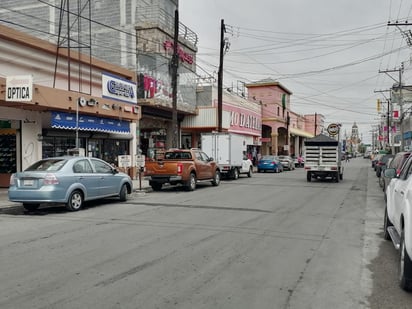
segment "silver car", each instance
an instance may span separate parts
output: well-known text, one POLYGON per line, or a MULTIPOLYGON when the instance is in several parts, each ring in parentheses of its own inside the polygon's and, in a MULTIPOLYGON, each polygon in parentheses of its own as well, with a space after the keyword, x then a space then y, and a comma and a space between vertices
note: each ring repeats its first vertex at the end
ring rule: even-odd
POLYGON ((295 168, 295 164, 292 157, 284 155, 278 155, 279 159, 282 164, 284 169, 290 170, 294 170, 295 168))
POLYGON ((108 163, 97 158, 65 156, 44 159, 35 163, 22 172, 17 172, 11 176, 8 196, 10 201, 23 203, 24 208, 31 211, 35 210, 43 203, 64 203, 69 211, 77 211, 83 206, 83 202, 86 201, 110 197, 119 197, 121 201, 126 201, 133 188, 133 184, 131 178, 126 174, 119 172, 108 163))

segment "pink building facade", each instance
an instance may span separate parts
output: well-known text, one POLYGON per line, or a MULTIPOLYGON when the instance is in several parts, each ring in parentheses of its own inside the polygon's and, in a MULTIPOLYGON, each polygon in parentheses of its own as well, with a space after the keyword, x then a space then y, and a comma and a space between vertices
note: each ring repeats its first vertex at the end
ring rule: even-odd
POLYGON ((261 155, 267 155, 269 154, 278 155, 282 154, 296 156, 303 152, 303 143, 306 138, 310 138, 320 133, 323 127, 323 116, 319 115, 301 115, 291 111, 290 99, 292 92, 278 82, 271 79, 267 79, 254 83, 246 84, 249 99, 260 102, 262 109, 262 124, 261 155), (319 121, 317 125, 315 121, 315 118, 319 121))

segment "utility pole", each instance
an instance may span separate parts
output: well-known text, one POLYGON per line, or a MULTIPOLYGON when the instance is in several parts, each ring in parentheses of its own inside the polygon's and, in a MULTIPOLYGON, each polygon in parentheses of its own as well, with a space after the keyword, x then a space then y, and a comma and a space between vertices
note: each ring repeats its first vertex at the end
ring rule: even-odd
POLYGON ((224 56, 226 43, 224 38, 224 34, 226 31, 224 21, 222 18, 221 23, 220 44, 220 58, 218 74, 218 132, 222 132, 223 131, 222 126, 223 126, 222 122, 223 108, 223 58, 224 56))
POLYGON ((171 67, 172 89, 172 148, 179 148, 178 124, 177 117, 177 90, 178 68, 179 62, 178 49, 178 45, 179 23, 179 19, 178 10, 175 10, 174 38, 173 53, 171 63, 171 67))
MULTIPOLYGON (((396 87, 392 87, 392 89, 397 88, 399 89, 399 101, 400 113, 399 117, 400 137, 400 151, 403 151, 404 145, 403 137, 404 133, 404 129, 402 125, 403 119, 403 100, 402 87, 403 89, 402 82, 402 76, 404 68, 403 62, 402 64, 401 62, 401 67, 398 69, 387 70, 383 71, 379 71, 379 73, 384 73, 388 75, 389 77, 395 81, 397 85, 396 87), (387 73, 392 73, 394 72, 398 72, 398 80, 394 78, 390 75, 387 73)), ((394 148, 392 151, 394 152, 394 148)), ((392 102, 393 104, 393 99, 392 102)))

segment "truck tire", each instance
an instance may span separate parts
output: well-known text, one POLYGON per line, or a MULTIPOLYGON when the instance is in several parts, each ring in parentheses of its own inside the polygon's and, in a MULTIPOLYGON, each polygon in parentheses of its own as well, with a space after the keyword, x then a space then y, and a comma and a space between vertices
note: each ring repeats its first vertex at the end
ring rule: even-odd
POLYGON ((232 171, 232 178, 233 180, 237 180, 239 177, 239 170, 235 167, 232 171))
POLYGON ((387 240, 391 240, 390 234, 389 233, 387 229, 389 228, 387 227, 393 226, 393 225, 388 216, 387 209, 387 207, 385 207, 384 220, 384 225, 383 230, 384 228, 384 239, 387 240))
POLYGON ((312 176, 310 172, 307 172, 307 182, 311 182, 311 180, 312 176))
POLYGON ((340 177, 339 172, 336 172, 335 176, 334 177, 335 182, 338 183, 339 183, 339 179, 340 177))
POLYGON ((404 232, 402 229, 401 236, 399 255, 399 283, 401 288, 407 291, 411 291, 412 289, 412 262, 405 248, 405 239, 404 232))
POLYGON ((253 168, 252 165, 249 169, 248 174, 247 172, 247 177, 250 177, 248 178, 252 177, 253 172, 253 168))
POLYGON ((217 169, 216 171, 214 177, 212 181, 212 185, 214 186, 218 186, 220 183, 221 176, 219 171, 217 169))
MULTIPOLYGON (((186 190, 189 191, 194 191, 196 188, 196 175, 192 172, 189 177, 189 179, 186 184, 186 190)), ((220 177, 219 178, 220 180, 220 177)))

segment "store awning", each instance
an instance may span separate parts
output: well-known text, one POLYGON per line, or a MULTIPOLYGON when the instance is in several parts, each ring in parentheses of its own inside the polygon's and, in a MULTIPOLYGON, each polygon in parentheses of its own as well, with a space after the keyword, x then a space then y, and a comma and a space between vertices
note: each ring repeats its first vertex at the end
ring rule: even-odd
POLYGON ((81 115, 78 116, 78 125, 76 119, 76 114, 73 114, 61 112, 52 112, 52 116, 51 125, 52 128, 65 129, 75 130, 76 129, 83 131, 90 131, 110 133, 125 134, 130 134, 130 129, 129 122, 115 119, 97 117, 81 115))
POLYGON ((305 137, 310 138, 314 137, 314 135, 308 132, 295 128, 291 128, 290 130, 290 134, 293 135, 305 137))

